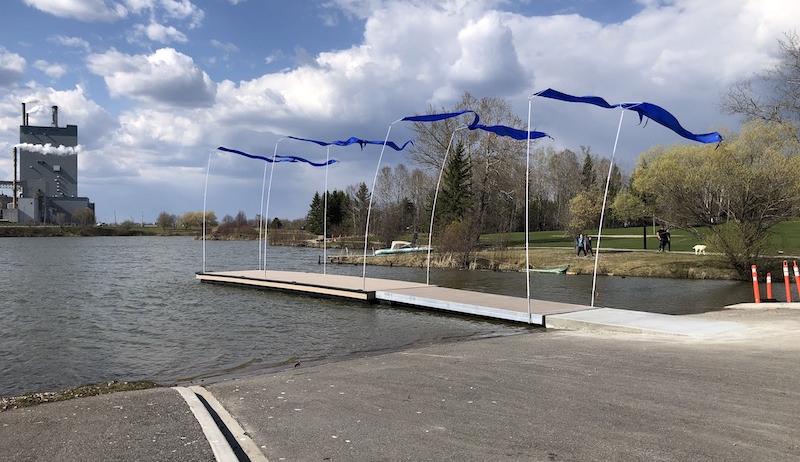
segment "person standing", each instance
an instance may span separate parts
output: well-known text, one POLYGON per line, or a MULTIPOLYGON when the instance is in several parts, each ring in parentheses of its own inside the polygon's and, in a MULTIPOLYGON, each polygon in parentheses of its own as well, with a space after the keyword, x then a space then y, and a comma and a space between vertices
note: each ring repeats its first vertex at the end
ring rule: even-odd
POLYGON ((593 254, 591 240, 592 242, 591 237, 590 235, 586 235, 584 238, 584 254, 588 256, 593 254))
POLYGON ((666 249, 671 252, 671 235, 669 231, 669 228, 666 228, 664 232, 665 239, 666 243, 666 249))
POLYGON ((583 252, 585 257, 586 251, 584 245, 585 238, 583 234, 581 233, 576 237, 576 242, 577 256, 580 256, 582 251, 583 252))
POLYGON ((662 225, 662 227, 657 231, 657 238, 659 242, 659 246, 658 250, 659 252, 663 252, 664 251, 665 243, 664 233, 666 232, 662 225))

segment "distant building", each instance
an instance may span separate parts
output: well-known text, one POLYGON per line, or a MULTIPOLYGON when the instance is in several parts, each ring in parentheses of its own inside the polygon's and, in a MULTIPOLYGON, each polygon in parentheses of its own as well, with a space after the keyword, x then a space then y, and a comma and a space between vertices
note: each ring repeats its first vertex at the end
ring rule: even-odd
POLYGON ((26 223, 69 224, 87 220, 87 214, 94 215, 94 204, 87 198, 78 196, 78 152, 66 148, 74 148, 78 146, 78 129, 77 125, 58 126, 58 106, 52 106, 52 126, 33 126, 28 124, 28 115, 23 102, 22 107, 22 124, 20 128, 20 144, 27 144, 32 146, 18 148, 14 153, 14 180, 10 182, 2 182, 2 186, 11 189, 11 200, 0 200, 0 221, 26 223))

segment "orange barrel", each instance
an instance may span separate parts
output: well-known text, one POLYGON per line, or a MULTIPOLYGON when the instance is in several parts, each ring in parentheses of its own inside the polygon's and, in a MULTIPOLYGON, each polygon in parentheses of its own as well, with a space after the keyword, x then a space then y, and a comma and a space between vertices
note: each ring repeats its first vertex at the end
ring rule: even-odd
POLYGON ((793 268, 795 281, 795 285, 798 295, 799 298, 800 296, 800 270, 796 261, 793 261, 793 268))
POLYGON ((788 262, 784 260, 783 263, 783 267, 784 281, 786 297, 786 302, 792 302, 791 295, 791 290, 790 283, 788 266, 788 262))
POLYGON ((755 303, 760 303, 760 295, 758 282, 757 269, 756 265, 751 265, 751 269, 753 285, 754 299, 755 303))
POLYGON ((769 271, 766 275, 767 300, 773 300, 772 283, 771 273, 769 271))

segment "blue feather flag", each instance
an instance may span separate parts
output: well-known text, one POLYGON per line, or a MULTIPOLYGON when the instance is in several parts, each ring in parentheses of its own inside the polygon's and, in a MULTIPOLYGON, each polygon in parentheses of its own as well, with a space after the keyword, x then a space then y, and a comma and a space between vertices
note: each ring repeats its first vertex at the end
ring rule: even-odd
MULTIPOLYGON (((288 136, 289 139, 314 143, 321 146, 328 146, 332 145, 339 146, 348 146, 354 144, 358 144, 363 149, 365 145, 369 144, 378 145, 383 145, 385 141, 379 140, 368 140, 355 137, 351 137, 346 140, 338 140, 329 142, 325 141, 302 138, 292 136, 288 136)), ((401 151, 406 148, 409 144, 413 145, 413 141, 409 140, 399 147, 394 141, 387 141, 385 145, 397 151, 401 151)))
POLYGON ((631 110, 635 112, 639 115, 640 122, 646 118, 652 120, 661 125, 671 130, 682 137, 695 141, 703 143, 718 143, 724 139, 718 132, 714 132, 698 134, 693 133, 685 129, 679 122, 676 117, 665 109, 659 106, 648 102, 634 103, 625 103, 611 104, 601 97, 595 96, 578 96, 570 95, 550 88, 534 94, 537 96, 568 102, 585 103, 608 109, 617 108, 621 108, 631 110))
POLYGON ((545 133, 536 131, 530 132, 502 125, 485 125, 480 123, 480 117, 475 111, 469 110, 464 110, 456 112, 431 114, 404 117, 401 121, 424 122, 434 122, 456 117, 461 115, 470 113, 474 115, 474 119, 466 126, 470 130, 480 130, 489 132, 500 136, 509 137, 517 140, 536 139, 550 136, 545 133))
POLYGON ((314 162, 298 156, 288 155, 276 155, 274 160, 270 157, 252 154, 239 150, 220 146, 217 149, 221 151, 235 154, 249 158, 261 160, 272 163, 272 162, 279 163, 285 162, 288 163, 306 163, 315 167, 321 167, 339 162, 334 159, 330 159, 326 162, 314 162))

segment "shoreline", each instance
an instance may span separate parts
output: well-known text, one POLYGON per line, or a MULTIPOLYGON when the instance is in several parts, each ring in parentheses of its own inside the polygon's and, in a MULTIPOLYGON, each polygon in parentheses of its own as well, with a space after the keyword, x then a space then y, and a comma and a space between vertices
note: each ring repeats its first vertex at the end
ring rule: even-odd
MULTIPOLYGON (((203 373, 188 377, 178 377, 168 381, 142 380, 114 380, 89 383, 58 390, 27 391, 17 395, 0 396, 0 414, 10 410, 26 408, 39 405, 113 393, 179 386, 201 385, 205 386, 233 380, 237 380, 326 365, 356 360, 417 349, 455 344, 465 342, 544 332, 544 328, 519 326, 520 331, 503 333, 496 331, 489 333, 476 333, 468 335, 444 337, 436 340, 420 341, 393 347, 354 352, 341 356, 335 356, 305 360, 298 358, 288 358, 284 361, 256 368, 250 368, 238 366, 231 368, 203 373)), ((486 322, 508 326, 506 322, 488 319, 486 322)))
MULTIPOLYGON (((697 256, 690 253, 662 253, 639 251, 603 250, 598 267, 598 274, 607 276, 685 279, 743 280, 734 269, 730 268, 722 256, 714 255, 697 256)), ((524 272, 525 264, 525 256, 524 249, 498 249, 496 250, 482 250, 472 253, 468 258, 468 265, 462 265, 463 258, 452 253, 439 254, 433 253, 431 257, 431 268, 450 269, 483 270, 505 272, 524 272)), ((531 268, 550 268, 568 265, 567 275, 591 275, 593 271, 594 257, 576 257, 572 249, 558 248, 533 248, 531 252, 531 268)), ((428 256, 424 253, 375 256, 367 256, 367 264, 378 266, 392 266, 426 268, 428 256)), ((359 265, 363 263, 363 255, 330 255, 328 264, 342 264, 359 265)))
POLYGON ((213 460, 212 450, 219 441, 210 430, 230 432, 224 436, 234 451, 243 449, 250 460, 319 460, 434 459, 491 460, 511 455, 527 460, 606 460, 623 455, 634 460, 701 458, 711 460, 795 460, 800 453, 795 436, 798 405, 791 395, 800 376, 793 365, 800 347, 796 334, 800 318, 797 310, 728 310, 689 318, 740 323, 745 329, 741 335, 713 336, 702 339, 614 331, 556 330, 539 335, 514 335, 416 347, 324 364, 313 364, 196 386, 159 387, 147 390, 126 391, 0 413, 0 443, 10 458, 46 458, 57 452, 62 460, 138 459, 213 460), (191 404, 199 396, 214 419, 191 404), (758 406, 744 406, 758 395, 758 406))

